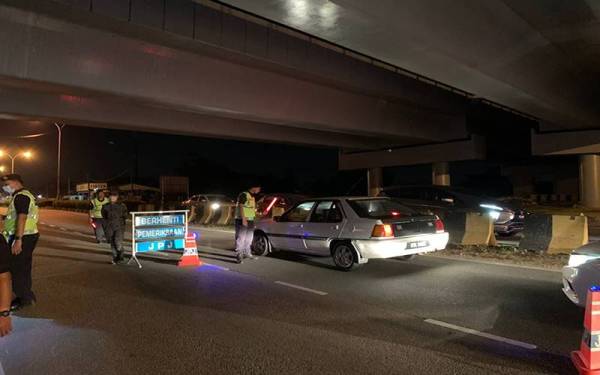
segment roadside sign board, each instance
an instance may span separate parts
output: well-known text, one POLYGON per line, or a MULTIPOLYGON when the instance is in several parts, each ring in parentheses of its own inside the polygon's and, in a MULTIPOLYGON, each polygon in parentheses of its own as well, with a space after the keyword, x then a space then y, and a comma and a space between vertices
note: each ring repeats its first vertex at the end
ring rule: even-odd
POLYGON ((107 183, 81 183, 76 185, 76 191, 79 192, 88 192, 94 190, 105 190, 109 187, 107 183))
POLYGON ((142 268, 136 256, 136 253, 171 250, 183 250, 185 247, 185 240, 188 229, 187 220, 188 214, 188 210, 180 210, 176 211, 133 212, 132 213, 132 258, 137 262, 139 267, 142 268))

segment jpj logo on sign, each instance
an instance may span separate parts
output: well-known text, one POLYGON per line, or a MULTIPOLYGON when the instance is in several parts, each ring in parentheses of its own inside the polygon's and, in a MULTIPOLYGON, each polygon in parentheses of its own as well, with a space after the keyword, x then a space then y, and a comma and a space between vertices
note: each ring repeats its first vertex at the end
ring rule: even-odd
POLYGON ((159 251, 180 249, 184 249, 185 241, 182 239, 178 239, 174 240, 154 241, 136 243, 136 251, 138 252, 159 251))

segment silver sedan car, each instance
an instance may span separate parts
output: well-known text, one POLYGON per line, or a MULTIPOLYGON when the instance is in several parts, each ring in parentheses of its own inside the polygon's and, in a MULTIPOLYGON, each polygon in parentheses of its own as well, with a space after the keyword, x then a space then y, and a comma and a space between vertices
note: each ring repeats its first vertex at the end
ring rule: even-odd
POLYGON ((587 291, 593 286, 600 286, 600 242, 592 242, 575 250, 570 256, 568 265, 563 268, 563 291, 570 300, 577 305, 583 307, 586 305, 587 291))
POLYGON ((442 221, 436 216, 418 214, 396 201, 389 198, 355 197, 336 197, 306 200, 297 204, 278 218, 257 221, 253 246, 254 255, 264 255, 276 250, 285 250, 319 256, 331 256, 336 266, 343 270, 349 270, 365 263, 370 259, 399 257, 407 260, 417 254, 441 250, 446 247, 449 238, 442 221))

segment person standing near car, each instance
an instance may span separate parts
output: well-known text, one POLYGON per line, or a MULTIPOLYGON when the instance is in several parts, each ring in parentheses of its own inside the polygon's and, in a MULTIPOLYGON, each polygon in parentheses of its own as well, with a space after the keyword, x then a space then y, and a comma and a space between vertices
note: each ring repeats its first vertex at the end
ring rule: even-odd
POLYGON ((105 224, 104 220, 102 216, 102 210, 103 206, 109 203, 109 199, 105 195, 104 191, 100 190, 94 198, 90 202, 90 207, 89 211, 90 223, 91 223, 95 233, 97 243, 107 242, 105 234, 105 224))
POLYGON ((255 184, 248 190, 241 193, 238 197, 235 213, 235 224, 236 258, 238 263, 242 263, 243 258, 258 259, 251 254, 251 247, 254 234, 254 223, 256 215, 256 203, 255 196, 260 193, 261 189, 260 185, 255 184))
POLYGON ((118 191, 111 191, 109 199, 109 203, 103 206, 101 211, 103 219, 105 220, 105 232, 107 240, 110 243, 112 251, 112 264, 117 264, 123 261, 123 244, 126 221, 128 215, 127 208, 119 199, 119 195, 118 191))
POLYGON ((36 297, 32 290, 32 267, 33 253, 39 238, 37 225, 38 219, 38 209, 35 198, 29 191, 24 188, 23 181, 20 175, 10 173, 2 178, 4 183, 3 190, 12 196, 5 220, 3 234, 11 250, 10 269, 12 280, 13 291, 15 298, 12 302, 11 309, 18 309, 24 306, 36 304, 36 297))

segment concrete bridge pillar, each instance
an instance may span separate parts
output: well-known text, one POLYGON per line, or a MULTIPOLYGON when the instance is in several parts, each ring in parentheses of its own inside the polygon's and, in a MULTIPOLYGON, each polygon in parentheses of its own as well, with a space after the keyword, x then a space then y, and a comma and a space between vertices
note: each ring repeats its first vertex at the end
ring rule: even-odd
POLYGON ((383 187, 383 174, 382 167, 374 167, 376 168, 371 168, 367 170, 368 176, 368 196, 377 196, 381 191, 383 187))
POLYGON ((432 184, 435 185, 450 186, 450 181, 449 162, 436 162, 432 164, 432 184))
POLYGON ((579 185, 580 195, 580 200, 581 204, 589 208, 600 208, 600 155, 594 154, 589 155, 580 155, 579 167, 580 177, 579 185))

